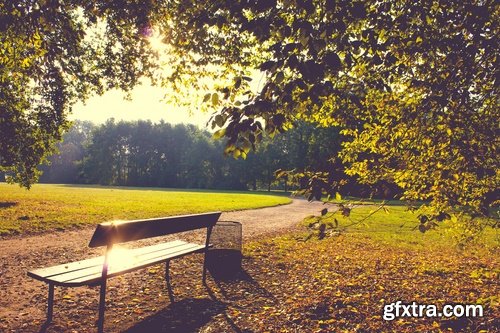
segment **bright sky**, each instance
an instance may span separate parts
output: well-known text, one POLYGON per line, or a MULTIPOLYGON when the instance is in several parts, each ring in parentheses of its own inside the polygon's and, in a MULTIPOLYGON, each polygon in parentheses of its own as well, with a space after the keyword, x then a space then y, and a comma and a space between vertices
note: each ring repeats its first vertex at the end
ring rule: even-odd
MULTIPOLYGON (((164 99, 167 90, 164 88, 152 86, 148 80, 142 80, 142 85, 136 86, 131 95, 131 100, 125 100, 125 93, 117 89, 108 91, 101 96, 95 96, 86 101, 86 103, 79 102, 73 106, 73 111, 69 118, 71 120, 87 120, 100 125, 110 118, 115 118, 116 121, 150 120, 154 122, 158 122, 163 119, 164 121, 172 124, 187 123, 196 125, 204 129, 211 113, 203 113, 197 110, 187 110, 167 103, 164 99)), ((161 54, 166 52, 166 46, 162 41, 162 37, 157 31, 148 38, 152 47, 161 54)), ((96 33, 104 33, 104 25, 101 30, 97 29, 96 33)))
MULTIPOLYGON (((172 124, 187 123, 194 124, 201 128, 206 128, 210 130, 211 126, 206 126, 211 114, 195 109, 190 110, 170 104, 164 100, 166 89, 152 86, 148 80, 143 80, 143 84, 136 87, 131 94, 131 100, 125 100, 125 93, 119 90, 108 91, 103 96, 95 96, 86 101, 86 103, 79 102, 73 106, 73 111, 69 118, 71 120, 87 120, 100 125, 110 118, 115 118, 116 121, 149 120, 153 122, 158 122, 163 119, 164 121, 172 124)), ((161 54, 168 51, 162 41, 162 36, 155 32, 149 39, 151 46, 161 54)), ((252 75, 254 80, 250 84, 252 90, 257 91, 260 89, 261 80, 263 74, 258 70, 252 75)))
POLYGON ((183 123, 195 124, 203 129, 210 117, 210 113, 203 113, 197 110, 191 110, 191 116, 187 109, 182 109, 162 101, 165 93, 164 88, 151 86, 150 84, 145 84, 136 87, 131 93, 132 100, 124 100, 125 94, 118 90, 107 91, 103 96, 95 96, 91 98, 84 104, 80 102, 73 106, 73 111, 69 118, 72 120, 87 120, 99 124, 103 123, 110 118, 115 118, 116 121, 123 120, 127 121, 136 120, 150 120, 154 122, 158 122, 162 119, 166 122, 174 124, 183 123))

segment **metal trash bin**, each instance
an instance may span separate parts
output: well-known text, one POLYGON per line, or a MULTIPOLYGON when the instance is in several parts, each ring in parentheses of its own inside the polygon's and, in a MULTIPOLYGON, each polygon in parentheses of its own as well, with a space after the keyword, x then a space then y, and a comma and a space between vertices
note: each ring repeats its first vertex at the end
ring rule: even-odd
POLYGON ((219 221, 213 228, 210 238, 210 243, 212 246, 209 250, 207 256, 207 267, 213 277, 230 277, 241 271, 242 255, 242 225, 240 222, 230 221, 219 221))

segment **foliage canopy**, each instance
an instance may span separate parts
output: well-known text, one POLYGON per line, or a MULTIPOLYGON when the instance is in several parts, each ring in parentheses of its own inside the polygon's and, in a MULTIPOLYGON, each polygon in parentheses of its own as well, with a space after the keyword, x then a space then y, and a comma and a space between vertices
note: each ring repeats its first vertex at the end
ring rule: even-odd
MULTIPOLYGON (((2 122, 1 165, 17 171, 17 180, 29 185, 33 178, 33 171, 53 139, 57 139, 72 100, 114 87, 130 89, 142 74, 154 78, 154 54, 144 37, 157 28, 169 50, 162 66, 170 68, 161 83, 175 87, 181 96, 185 86, 207 89, 202 76, 217 78, 219 84, 204 97, 204 106, 216 110, 212 126, 221 128, 216 135, 228 137, 226 153, 244 157, 260 140, 264 132, 271 134, 287 130, 301 119, 323 126, 340 126, 346 138, 340 157, 348 173, 367 184, 383 180, 400 185, 407 200, 432 200, 435 218, 452 206, 465 207, 475 214, 485 214, 498 197, 500 180, 499 155, 499 37, 500 5, 494 1, 402 1, 396 0, 364 1, 331 0, 149 1, 27 1, 0 5, 2 50, 1 63, 2 122), (251 89, 252 72, 256 69, 263 73, 259 90, 251 89), (3 127, 16 128, 15 133, 7 134, 3 127)), ((336 174, 335 159, 323 172, 299 175, 314 197, 339 191, 344 183, 336 174)))
POLYGON ((124 7, 119 2, 56 1, 8 1, 0 3, 0 153, 0 168, 12 173, 12 180, 28 188, 38 178, 37 167, 52 150, 54 143, 61 139, 62 131, 67 128, 67 116, 75 100, 83 100, 93 93, 101 93, 106 90, 117 87, 129 91, 142 75, 151 74, 153 55, 148 43, 142 36, 147 33, 145 29, 145 20, 152 8, 144 5, 130 3, 124 7))

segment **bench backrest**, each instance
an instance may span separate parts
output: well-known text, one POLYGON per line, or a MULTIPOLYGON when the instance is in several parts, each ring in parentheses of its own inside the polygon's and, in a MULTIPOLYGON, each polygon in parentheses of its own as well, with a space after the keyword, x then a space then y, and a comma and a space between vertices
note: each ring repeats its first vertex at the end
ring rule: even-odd
POLYGON ((97 226, 88 247, 110 246, 114 244, 128 242, 187 231, 204 228, 209 228, 215 225, 222 212, 207 213, 188 215, 128 221, 121 221, 105 222, 98 225, 97 226))

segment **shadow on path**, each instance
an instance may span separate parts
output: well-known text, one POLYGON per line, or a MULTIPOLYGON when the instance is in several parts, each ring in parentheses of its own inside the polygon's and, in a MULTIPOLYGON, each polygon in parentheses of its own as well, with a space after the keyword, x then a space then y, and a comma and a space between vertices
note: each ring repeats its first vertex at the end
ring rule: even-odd
MULTIPOLYGON (((241 268, 231 272, 223 271, 211 272, 212 278, 218 290, 224 298, 226 300, 230 302, 236 302, 241 299, 250 297, 253 299, 265 299, 272 302, 275 302, 275 297, 250 276, 243 268, 241 268)), ((214 296, 209 287, 206 286, 209 293, 214 300, 214 296)), ((234 306, 238 304, 230 304, 234 306)))
POLYGON ((225 304, 219 301, 206 298, 202 299, 188 298, 171 304, 167 307, 123 332, 125 333, 141 333, 146 332, 150 333, 177 332, 181 333, 195 332, 212 320, 212 317, 224 312, 226 308, 225 304))
POLYGON ((8 208, 18 205, 18 203, 17 202, 3 201, 1 202, 0 203, 0 208, 8 208))
POLYGON ((213 277, 205 285, 209 298, 187 298, 171 304, 160 311, 146 318, 123 332, 124 333, 157 333, 176 332, 183 333, 196 332, 211 322, 216 315, 226 323, 221 326, 221 321, 216 326, 226 332, 249 333, 254 331, 242 328, 240 322, 230 315, 232 309, 243 309, 252 312, 252 307, 260 308, 263 304, 276 303, 275 297, 264 288, 243 269, 239 269, 229 274, 219 274, 213 277))
MULTIPOLYGON (((211 299, 216 302, 225 302, 229 308, 244 310, 247 312, 253 312, 252 307, 260 308, 263 302, 267 304, 271 303, 275 304, 276 300, 274 296, 264 288, 255 280, 242 268, 241 268, 230 273, 228 272, 221 273, 220 271, 215 274, 211 273, 212 279, 215 285, 213 289, 207 284, 205 284, 206 289, 211 299)), ((247 329, 242 329, 227 312, 227 307, 222 313, 226 322, 235 333, 250 333, 254 331, 247 329)))

